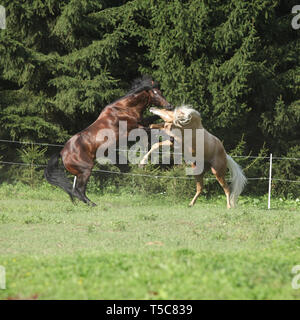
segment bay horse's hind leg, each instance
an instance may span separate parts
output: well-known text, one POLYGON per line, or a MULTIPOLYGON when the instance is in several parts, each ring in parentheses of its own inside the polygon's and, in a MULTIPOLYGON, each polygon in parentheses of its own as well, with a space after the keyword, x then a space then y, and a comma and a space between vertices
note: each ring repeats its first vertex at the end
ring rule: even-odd
POLYGON ((77 189, 77 176, 75 175, 74 177, 72 189, 71 193, 69 195, 73 204, 75 204, 75 199, 74 197, 78 198, 79 200, 83 201, 83 197, 80 191, 78 190, 77 189))
POLYGON ((194 197, 190 203, 189 206, 192 207, 195 203, 197 199, 201 193, 203 189, 203 174, 199 175, 197 175, 195 176, 196 182, 196 193, 194 197))
POLYGON ((76 188, 76 192, 77 190, 80 195, 80 200, 92 206, 96 206, 96 204, 89 199, 86 195, 86 189, 87 183, 91 174, 91 169, 85 169, 81 173, 77 175, 76 188))

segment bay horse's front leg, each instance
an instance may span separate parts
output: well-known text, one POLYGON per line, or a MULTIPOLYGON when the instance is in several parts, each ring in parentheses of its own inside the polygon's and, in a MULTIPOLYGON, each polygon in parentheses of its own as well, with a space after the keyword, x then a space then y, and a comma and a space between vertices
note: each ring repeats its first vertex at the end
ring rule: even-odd
POLYGON ((151 154, 153 152, 158 149, 159 149, 160 146, 167 145, 171 146, 174 144, 169 140, 164 140, 166 141, 158 142, 154 144, 153 145, 150 150, 143 158, 140 162, 139 167, 143 167, 143 165, 147 164, 149 157, 151 154))
POLYGON ((149 125, 155 121, 160 119, 161 121, 161 118, 157 115, 152 115, 154 116, 150 116, 146 118, 144 118, 140 121, 139 122, 138 124, 144 127, 149 127, 149 125))

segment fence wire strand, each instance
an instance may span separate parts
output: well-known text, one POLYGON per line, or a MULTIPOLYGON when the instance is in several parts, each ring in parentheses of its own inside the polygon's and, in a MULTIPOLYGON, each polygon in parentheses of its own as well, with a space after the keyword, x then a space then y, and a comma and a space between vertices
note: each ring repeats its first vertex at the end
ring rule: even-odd
MULTIPOLYGON (((155 178, 172 179, 193 180, 194 178, 187 177, 173 176, 152 175, 136 173, 132 173, 115 171, 96 169, 91 172, 99 172, 112 174, 116 174, 134 176, 138 176, 155 178)), ((6 143, 27 144, 46 146, 57 147, 64 147, 60 144, 42 143, 36 142, 16 141, 10 140, 0 139, 0 142, 6 143)), ((31 163, 16 162, 0 161, 1 164, 10 165, 32 166, 37 167, 46 167, 46 165, 33 164, 31 163)), ((270 157, 265 156, 252 156, 231 156, 234 158, 244 158, 248 159, 249 158, 270 159, 270 157)), ((300 180, 290 180, 286 179, 272 178, 271 181, 276 181, 296 183, 300 183, 300 180)), ((251 177, 246 179, 249 181, 269 180, 269 177, 251 177)), ((300 160, 300 158, 286 157, 273 157, 273 159, 284 160, 300 160)), ((128 152, 138 152, 135 150, 125 150, 115 149, 115 151, 128 152)), ((170 152, 155 152, 158 153, 166 153, 170 154, 170 152)), ((213 179, 215 178, 204 178, 207 180, 213 179)))
MULTIPOLYGON (((154 178, 171 179, 192 180, 194 180, 194 178, 175 176, 150 175, 148 174, 123 172, 106 170, 98 169, 94 169, 96 170, 92 170, 92 173, 99 172, 111 174, 115 174, 133 176, 137 176, 154 178)), ((0 164, 17 165, 25 166, 42 167, 46 167, 46 165, 34 164, 30 163, 16 162, 0 161, 0 164)), ((274 181, 278 181, 296 183, 300 183, 300 180, 293 180, 283 179, 273 178, 270 180, 274 181)), ((246 179, 249 181, 256 180, 269 180, 269 178, 267 177, 250 177, 246 179)), ((205 178, 205 180, 215 180, 215 178, 205 178)))
MULTIPOLYGON (((38 145, 45 146, 58 147, 62 147, 65 145, 60 144, 42 143, 38 142, 34 142, 18 141, 10 140, 0 139, 0 142, 7 143, 26 144, 38 145)), ((268 156, 253 156, 247 155, 249 156, 241 156, 235 155, 237 156, 230 156, 233 158, 242 158, 246 159, 250 158, 253 159, 255 158, 260 159, 270 159, 270 157, 268 156)), ((296 160, 296 161, 300 160, 300 158, 292 157, 277 157, 273 156, 272 159, 275 160, 296 160)), ((137 152, 137 150, 129 150, 115 149, 115 151, 124 152, 137 152)), ((152 152, 155 153, 166 154, 170 154, 170 152, 152 152)), ((181 153, 175 153, 178 154, 183 154, 181 153)))

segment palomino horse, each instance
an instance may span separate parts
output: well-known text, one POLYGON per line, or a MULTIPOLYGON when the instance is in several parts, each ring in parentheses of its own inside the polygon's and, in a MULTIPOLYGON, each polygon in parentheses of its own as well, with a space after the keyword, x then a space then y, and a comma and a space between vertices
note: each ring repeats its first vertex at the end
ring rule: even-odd
MULTIPOLYGON (((223 189, 227 199, 227 208, 231 208, 235 206, 238 197, 241 193, 245 185, 247 180, 240 167, 226 152, 221 141, 216 137, 203 128, 200 113, 197 111, 187 106, 177 107, 174 111, 152 108, 149 111, 161 117, 166 122, 162 124, 154 124, 149 127, 152 128, 161 129, 167 133, 173 140, 167 140, 154 144, 148 153, 144 157, 140 163, 141 165, 146 164, 151 153, 162 145, 174 145, 174 139, 181 144, 184 136, 184 129, 192 129, 193 133, 192 149, 195 153, 195 135, 194 133, 196 129, 204 129, 204 170, 200 175, 195 175, 196 183, 196 194, 190 203, 190 207, 194 205, 203 188, 203 179, 204 173, 210 169, 223 189), (225 178, 227 168, 229 169, 232 182, 229 188, 225 178), (174 129, 180 129, 181 136, 177 133, 174 129)), ((193 163, 191 167, 195 166, 193 163)))
POLYGON ((119 139, 119 121, 127 121, 127 131, 124 135, 128 135, 129 131, 142 126, 142 112, 150 105, 155 105, 169 109, 173 108, 168 101, 163 97, 159 89, 157 83, 153 82, 151 78, 147 77, 142 77, 144 78, 135 80, 132 89, 123 97, 105 107, 95 122, 85 129, 71 137, 66 143, 60 153, 53 155, 49 161, 44 173, 46 179, 52 184, 60 187, 68 193, 73 201, 75 197, 88 204, 95 205, 86 195, 86 186, 91 173, 98 148, 105 142, 100 137, 99 132, 103 129, 109 129, 113 130, 117 143, 119 139), (67 178, 62 167, 57 166, 61 157, 65 168, 75 177, 73 187, 67 178))

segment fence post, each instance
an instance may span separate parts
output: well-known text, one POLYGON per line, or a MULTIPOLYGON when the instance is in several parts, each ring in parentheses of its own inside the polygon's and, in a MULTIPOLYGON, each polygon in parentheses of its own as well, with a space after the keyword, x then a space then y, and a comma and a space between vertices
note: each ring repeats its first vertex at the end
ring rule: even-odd
POLYGON ((270 209, 271 195, 271 190, 272 174, 272 152, 270 155, 270 161, 269 176, 269 184, 268 199, 268 209, 270 209))
POLYGON ((73 182, 73 186, 72 191, 74 192, 76 185, 77 176, 75 174, 73 182))

